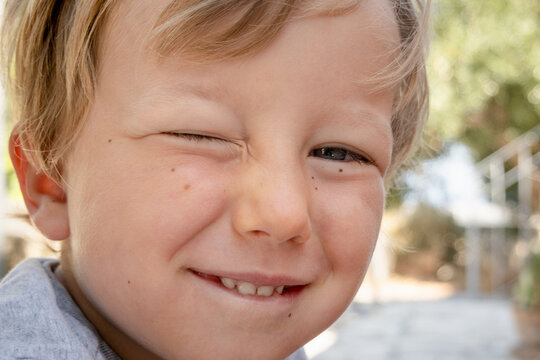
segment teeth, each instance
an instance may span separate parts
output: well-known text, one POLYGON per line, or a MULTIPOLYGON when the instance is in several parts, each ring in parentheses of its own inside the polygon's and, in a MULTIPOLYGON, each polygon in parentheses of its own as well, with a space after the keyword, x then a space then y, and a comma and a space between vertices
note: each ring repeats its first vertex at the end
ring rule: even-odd
POLYGON ((227 278, 220 278, 222 284, 226 287, 230 289, 233 289, 235 287, 235 283, 234 280, 227 278))
POLYGON ((255 295, 256 293, 256 288, 253 284, 245 282, 239 282, 237 286, 237 290, 240 294, 245 295, 255 295))
POLYGON ((284 285, 276 287, 272 286, 263 286, 257 287, 251 283, 245 282, 238 282, 238 284, 235 280, 228 278, 220 278, 221 283, 228 289, 236 289, 240 294, 245 295, 253 295, 269 297, 273 295, 274 291, 281 295, 284 290, 284 285))
POLYGON ((272 286, 262 286, 257 288, 257 295, 262 296, 267 296, 267 297, 272 295, 274 291, 274 287, 272 286))

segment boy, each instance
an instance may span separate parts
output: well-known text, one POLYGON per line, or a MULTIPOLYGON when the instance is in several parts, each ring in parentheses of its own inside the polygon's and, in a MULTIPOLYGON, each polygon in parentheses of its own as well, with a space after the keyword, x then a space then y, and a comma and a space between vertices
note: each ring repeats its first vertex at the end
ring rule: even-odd
POLYGON ((11 272, 0 286, 1 356, 11 358, 69 359, 267 359, 304 359, 301 347, 335 321, 351 301, 362 280, 377 237, 384 203, 384 185, 408 152, 422 124, 426 95, 423 51, 424 31, 410 1, 371 0, 353 1, 169 1, 23 1, 7 1, 3 40, 9 90, 18 122, 10 138, 10 153, 31 219, 46 237, 62 242, 61 260, 28 260, 11 272))

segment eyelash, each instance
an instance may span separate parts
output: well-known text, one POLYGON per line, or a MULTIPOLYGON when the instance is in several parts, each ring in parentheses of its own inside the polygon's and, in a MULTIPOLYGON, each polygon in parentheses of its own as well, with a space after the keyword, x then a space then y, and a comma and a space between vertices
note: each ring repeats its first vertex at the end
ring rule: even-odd
MULTIPOLYGON (((373 161, 368 158, 367 157, 349 150, 339 147, 330 147, 323 147, 315 149, 310 151, 309 156, 315 157, 319 157, 323 159, 331 161, 346 162, 356 162, 362 164, 373 164, 373 161), (325 153, 331 151, 337 151, 341 152, 341 157, 344 159, 338 159, 334 156, 330 155, 330 157, 325 157, 325 153)), ((227 140, 212 136, 192 133, 163 132, 163 134, 185 139, 189 141, 199 142, 208 141, 215 141, 226 142, 227 140)))
POLYGON ((373 161, 366 157, 362 155, 343 148, 337 147, 322 147, 310 151, 309 156, 319 157, 325 160, 343 162, 356 162, 362 164, 373 164, 373 161), (326 153, 332 151, 340 151, 340 156, 326 154, 326 153))
POLYGON ((185 139, 189 141, 199 142, 208 141, 220 141, 225 142, 226 140, 220 138, 207 135, 196 134, 192 133, 188 133, 168 132, 163 132, 163 134, 185 139))

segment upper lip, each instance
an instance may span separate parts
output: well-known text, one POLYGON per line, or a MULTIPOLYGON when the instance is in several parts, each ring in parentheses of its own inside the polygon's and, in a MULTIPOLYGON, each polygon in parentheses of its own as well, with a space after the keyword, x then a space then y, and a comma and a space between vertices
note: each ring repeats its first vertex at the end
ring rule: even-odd
POLYGON ((275 286, 273 287, 282 286, 302 286, 306 285, 310 282, 296 277, 282 274, 267 274, 256 272, 238 272, 216 271, 210 271, 191 268, 190 270, 200 275, 212 277, 212 276, 220 278, 228 278, 237 281, 250 283, 256 286, 275 286))

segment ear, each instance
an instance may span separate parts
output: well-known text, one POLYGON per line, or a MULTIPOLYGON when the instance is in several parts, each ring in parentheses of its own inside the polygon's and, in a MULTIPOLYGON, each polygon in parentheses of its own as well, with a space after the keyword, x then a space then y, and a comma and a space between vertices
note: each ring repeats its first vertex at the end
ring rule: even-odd
POLYGON ((28 160, 25 149, 21 146, 18 134, 13 132, 9 140, 9 152, 20 186, 23 197, 33 223, 46 237, 52 240, 63 240, 69 237, 70 234, 66 198, 64 190, 58 183, 49 176, 35 168, 28 160))

